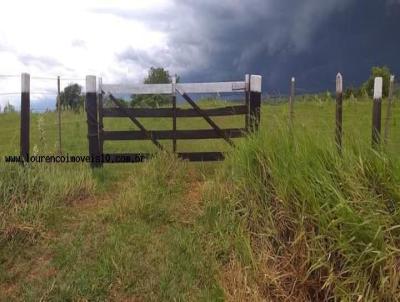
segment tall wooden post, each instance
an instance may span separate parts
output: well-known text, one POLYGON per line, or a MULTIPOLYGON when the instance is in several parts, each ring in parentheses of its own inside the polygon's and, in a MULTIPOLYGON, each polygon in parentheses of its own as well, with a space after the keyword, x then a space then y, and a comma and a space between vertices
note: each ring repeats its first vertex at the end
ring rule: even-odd
MULTIPOLYGON (((103 122, 103 103, 102 78, 99 78, 98 81, 98 95, 97 93, 98 99, 98 134, 99 148, 99 152, 102 157, 103 153, 104 142, 103 137, 103 131, 104 127, 103 122)), ((104 165, 102 161, 99 165, 100 166, 104 165)))
POLYGON ((343 131, 342 122, 343 100, 343 78, 342 76, 339 72, 336 77, 336 122, 335 139, 338 150, 340 153, 342 150, 342 141, 343 131))
POLYGON ((294 109, 295 91, 295 79, 293 76, 291 79, 290 90, 289 107, 289 125, 292 126, 294 118, 294 109))
POLYGON ((176 153, 177 149, 176 131, 177 129, 177 113, 176 94, 176 76, 173 76, 172 79, 172 96, 173 114, 173 153, 176 153))
POLYGON ((30 75, 24 72, 21 76, 21 108, 20 131, 20 155, 24 162, 29 162, 30 138, 30 75))
POLYGON ((390 127, 390 121, 392 117, 392 107, 393 99, 394 81, 395 79, 394 75, 391 75, 390 79, 389 90, 388 102, 386 116, 385 120, 384 139, 384 143, 387 144, 388 142, 390 127))
POLYGON ((262 81, 262 76, 258 75, 251 75, 250 78, 250 92, 249 96, 250 116, 250 131, 253 132, 258 131, 260 122, 260 111, 261 103, 262 81))
POLYGON ((379 146, 381 138, 381 111, 382 95, 382 91, 383 81, 382 77, 377 77, 375 78, 374 87, 374 98, 373 103, 372 124, 372 146, 373 148, 377 148, 379 146))
POLYGON ((101 166, 101 161, 99 144, 98 133, 98 112, 97 99, 96 80, 96 76, 87 76, 86 79, 86 100, 85 98, 86 106, 87 119, 88 131, 89 155, 91 158, 91 167, 93 168, 101 166))
POLYGON ((248 133, 250 129, 250 124, 250 76, 251 75, 247 74, 245 76, 245 105, 247 109, 247 111, 245 117, 245 128, 248 133))
POLYGON ((58 76, 57 79, 57 101, 58 119, 58 135, 59 145, 58 143, 59 148, 58 153, 61 154, 62 154, 62 148, 61 129, 61 105, 60 86, 60 76, 58 76))

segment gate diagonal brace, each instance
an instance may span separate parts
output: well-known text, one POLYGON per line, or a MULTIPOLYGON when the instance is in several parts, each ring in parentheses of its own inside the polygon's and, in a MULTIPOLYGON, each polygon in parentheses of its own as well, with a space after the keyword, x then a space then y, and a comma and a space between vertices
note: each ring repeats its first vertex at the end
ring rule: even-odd
POLYGON ((202 116, 213 129, 216 133, 233 147, 235 146, 232 140, 227 136, 225 134, 214 122, 211 118, 207 116, 207 115, 184 91, 178 88, 176 88, 176 90, 193 108, 198 114, 202 116))
POLYGON ((126 107, 122 102, 118 100, 111 94, 109 94, 109 95, 111 99, 124 113, 144 134, 152 141, 154 145, 156 145, 159 149, 163 151, 164 149, 162 145, 154 138, 150 132, 145 129, 145 128, 134 116, 130 115, 130 114, 126 107))

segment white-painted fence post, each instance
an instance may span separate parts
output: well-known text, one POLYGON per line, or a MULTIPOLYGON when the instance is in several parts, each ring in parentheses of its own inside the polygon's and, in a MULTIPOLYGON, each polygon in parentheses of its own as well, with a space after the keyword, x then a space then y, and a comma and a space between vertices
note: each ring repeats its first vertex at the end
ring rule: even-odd
POLYGON ((30 140, 30 75, 27 73, 21 73, 21 109, 20 132, 20 153, 21 157, 25 162, 29 162, 30 140))
POLYGON ((295 77, 292 77, 291 79, 290 90, 289 107, 289 122, 290 126, 292 126, 294 118, 294 109, 295 91, 295 81, 296 83, 295 77))
POLYGON ((89 154, 91 158, 91 167, 93 168, 101 166, 101 160, 99 144, 98 131, 98 114, 97 97, 96 80, 96 76, 90 75, 86 77, 86 107, 88 130, 89 154))
POLYGON ((381 77, 375 77, 374 88, 373 110, 372 119, 372 145, 375 149, 380 143, 381 137, 381 110, 382 98, 383 78, 381 77))
POLYGON ((177 117, 176 90, 176 76, 173 76, 172 79, 172 96, 173 114, 173 153, 176 153, 177 149, 176 131, 177 129, 177 117))
POLYGON ((260 122, 261 99, 262 89, 262 76, 258 75, 251 75, 250 78, 250 89, 249 100, 250 106, 249 104, 250 110, 250 131, 253 132, 258 131, 260 122))

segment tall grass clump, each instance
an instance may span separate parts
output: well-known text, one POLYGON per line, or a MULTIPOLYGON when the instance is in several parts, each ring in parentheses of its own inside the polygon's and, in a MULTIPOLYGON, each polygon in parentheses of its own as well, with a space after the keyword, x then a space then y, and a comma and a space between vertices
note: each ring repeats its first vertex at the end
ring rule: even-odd
POLYGON ((114 218, 123 217, 139 219, 152 224, 163 224, 173 220, 174 208, 179 204, 180 196, 186 190, 190 180, 188 177, 188 168, 187 163, 179 159, 173 154, 165 152, 158 152, 152 159, 132 170, 124 186, 118 203, 115 207, 116 212, 111 213, 114 218))
POLYGON ((27 230, 37 233, 46 222, 46 217, 51 216, 51 212, 59 206, 66 205, 71 202, 89 197, 94 193, 95 182, 92 177, 90 169, 86 166, 82 165, 73 165, 37 164, 31 164, 24 166, 17 164, 0 163, 0 240, 6 240, 14 238, 20 231, 27 230))
POLYGON ((227 203, 236 216, 236 221, 249 236, 254 260, 251 268, 258 293, 268 299, 311 301, 329 300, 362 301, 391 301, 400 298, 400 217, 399 213, 400 197, 400 176, 398 162, 384 153, 362 148, 355 140, 351 146, 347 145, 340 156, 333 143, 304 129, 294 133, 283 127, 277 127, 274 131, 255 135, 239 146, 228 158, 221 179, 226 185, 220 197, 224 200, 224 209, 227 203))

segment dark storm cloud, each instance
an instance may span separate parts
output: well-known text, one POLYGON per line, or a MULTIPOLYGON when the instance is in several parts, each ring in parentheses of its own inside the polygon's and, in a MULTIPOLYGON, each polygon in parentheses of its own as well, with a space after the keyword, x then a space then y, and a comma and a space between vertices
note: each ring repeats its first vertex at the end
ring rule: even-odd
POLYGON ((176 2, 170 11, 140 14, 128 11, 116 11, 110 12, 123 18, 144 20, 149 26, 167 33, 168 40, 167 47, 161 50, 146 52, 129 49, 117 56, 121 61, 142 66, 147 68, 153 65, 164 66, 174 70, 181 70, 182 79, 189 81, 241 79, 247 73, 263 74, 266 89, 287 90, 288 82, 292 75, 297 77, 299 85, 311 90, 332 88, 336 72, 343 71, 346 81, 356 84, 367 78, 370 67, 374 65, 388 65, 398 72, 400 71, 398 56, 400 46, 396 28, 400 28, 399 0, 378 1, 374 0, 305 0, 301 1, 261 0, 242 1, 236 0, 208 0, 203 1, 185 0, 176 2))
POLYGON ((157 49, 151 52, 143 50, 131 48, 128 48, 122 52, 117 55, 118 60, 125 62, 129 64, 135 64, 145 69, 151 66, 162 66, 168 68, 172 68, 178 63, 169 51, 165 51, 161 49, 157 49))
POLYGON ((200 53, 207 59, 208 63, 203 70, 193 70, 198 76, 202 73, 213 79, 229 78, 242 76, 247 72, 268 74, 269 81, 280 80, 281 70, 271 70, 271 65, 277 58, 285 58, 305 52, 312 48, 312 39, 315 32, 325 19, 330 17, 333 13, 343 11, 352 1, 346 0, 329 0, 321 2, 320 0, 290 1, 271 0, 267 1, 256 0, 250 1, 203 1, 185 0, 181 5, 182 15, 187 17, 182 19, 181 29, 170 33, 170 48, 173 49, 172 44, 181 53, 188 51, 186 45, 193 45, 201 49, 200 53))

